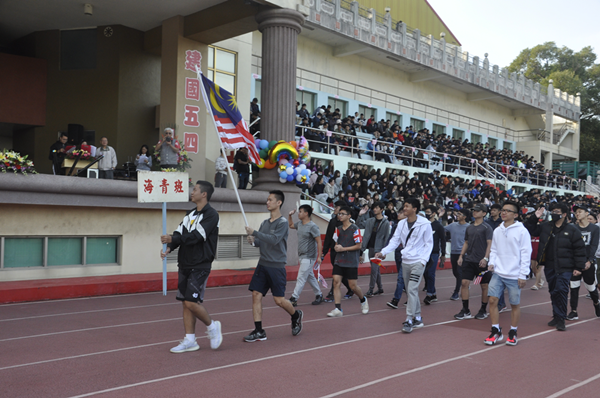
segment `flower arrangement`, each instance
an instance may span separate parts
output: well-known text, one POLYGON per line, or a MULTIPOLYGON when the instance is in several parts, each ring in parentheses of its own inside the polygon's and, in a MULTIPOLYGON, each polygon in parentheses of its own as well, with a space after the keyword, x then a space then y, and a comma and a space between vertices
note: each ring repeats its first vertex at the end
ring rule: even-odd
POLYGON ((78 150, 74 150, 70 152, 68 152, 65 156, 65 158, 70 159, 74 159, 81 155, 80 160, 84 160, 88 161, 95 160, 95 158, 91 156, 91 153, 82 149, 78 150))
POLYGON ((38 173, 35 171, 33 162, 27 159, 28 155, 22 156, 16 152, 3 149, 0 153, 0 172, 5 173, 8 171, 13 171, 15 174, 20 173, 26 175, 29 173, 36 174, 38 173))

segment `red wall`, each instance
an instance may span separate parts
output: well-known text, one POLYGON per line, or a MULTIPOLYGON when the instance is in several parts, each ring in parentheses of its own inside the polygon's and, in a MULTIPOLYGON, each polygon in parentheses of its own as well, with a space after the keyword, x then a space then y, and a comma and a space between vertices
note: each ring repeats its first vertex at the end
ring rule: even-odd
POLYGON ((0 122, 39 126, 44 126, 46 122, 46 95, 47 73, 47 61, 40 59, 4 54, 0 53, 0 122))

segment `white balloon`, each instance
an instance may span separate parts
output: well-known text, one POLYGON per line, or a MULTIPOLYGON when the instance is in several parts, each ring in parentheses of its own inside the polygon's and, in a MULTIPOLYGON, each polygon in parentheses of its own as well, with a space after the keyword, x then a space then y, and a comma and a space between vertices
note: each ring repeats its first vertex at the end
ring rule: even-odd
POLYGON ((296 179, 299 183, 301 181, 302 177, 301 173, 300 175, 299 173, 296 177, 296 179))
POLYGON ((297 166, 302 170, 306 169, 306 165, 304 164, 299 165, 301 166, 297 166))
POLYGON ((279 178, 279 181, 282 183, 286 183, 287 181, 287 179, 283 178, 279 178))
POLYGON ((293 167, 287 167, 289 168, 285 168, 287 169, 285 170, 288 175, 292 175, 294 171, 293 167))

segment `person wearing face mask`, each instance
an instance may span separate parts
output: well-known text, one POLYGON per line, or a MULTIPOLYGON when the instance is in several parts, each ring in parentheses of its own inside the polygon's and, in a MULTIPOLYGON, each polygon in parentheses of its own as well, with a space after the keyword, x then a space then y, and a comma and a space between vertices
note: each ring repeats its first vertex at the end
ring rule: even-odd
POLYGON ((544 270, 552 303, 553 317, 547 325, 561 331, 566 331, 565 320, 567 316, 567 305, 571 276, 579 276, 584 271, 587 258, 585 243, 580 230, 575 225, 565 222, 570 208, 564 203, 553 203, 550 207, 551 221, 537 223, 544 213, 545 208, 541 207, 530 217, 526 221, 525 225, 532 236, 539 236, 540 239, 537 258, 538 264, 546 266, 544 270))
POLYGON ((445 261, 445 257, 446 241, 444 228, 437 219, 438 208, 434 205, 426 207, 425 216, 431 223, 433 234, 433 247, 428 264, 426 266, 424 273, 425 282, 427 294, 423 301, 425 305, 429 305, 433 302, 438 301, 435 288, 435 274, 439 260, 441 259, 442 265, 445 261))

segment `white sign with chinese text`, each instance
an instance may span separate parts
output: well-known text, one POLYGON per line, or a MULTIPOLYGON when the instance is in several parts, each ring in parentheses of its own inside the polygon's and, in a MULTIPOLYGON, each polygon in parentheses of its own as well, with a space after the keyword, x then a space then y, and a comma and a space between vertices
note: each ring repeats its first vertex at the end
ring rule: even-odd
POLYGON ((165 202, 189 202, 189 178, 188 173, 180 172, 160 172, 140 171, 138 174, 138 203, 165 202))

